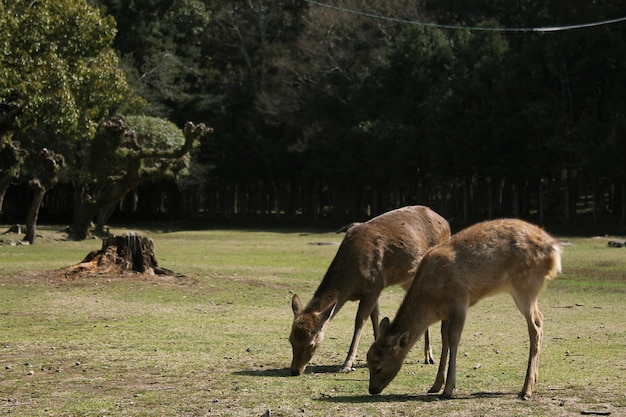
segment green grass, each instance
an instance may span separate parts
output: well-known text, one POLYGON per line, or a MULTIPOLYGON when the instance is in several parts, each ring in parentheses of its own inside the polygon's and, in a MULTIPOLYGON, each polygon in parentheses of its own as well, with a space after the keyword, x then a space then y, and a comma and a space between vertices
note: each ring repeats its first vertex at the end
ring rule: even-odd
MULTIPOLYGON (((436 375, 436 367, 422 364, 422 341, 414 348, 397 377, 379 397, 367 395, 368 373, 363 357, 372 339, 369 324, 360 345, 356 371, 346 375, 333 372, 342 364, 350 342, 356 305, 350 302, 330 324, 325 341, 302 377, 288 377, 291 349, 287 339, 292 318, 289 298, 296 291, 305 302, 311 297, 338 247, 311 243, 339 243, 343 235, 292 231, 243 231, 225 230, 187 231, 144 230, 140 233, 153 238, 159 265, 186 276, 166 279, 111 276, 66 279, 53 271, 80 262, 88 252, 101 247, 100 241, 64 242, 56 229, 40 227, 41 239, 33 246, 0 246, 0 415, 48 416, 260 416, 268 409, 275 416, 394 416, 413 415, 448 416, 578 416, 582 410, 611 411, 613 415, 626 415, 623 374, 626 369, 626 249, 606 248, 606 238, 568 238, 563 257, 564 273, 549 283, 539 302, 546 319, 538 387, 530 402, 515 399, 523 383, 528 353, 528 338, 524 321, 509 296, 502 295, 487 299, 471 309, 462 338, 455 398, 445 402, 425 394, 436 375)), ((398 287, 385 290, 381 299, 381 314, 393 316, 404 292, 398 287)), ((439 355, 438 329, 432 327, 437 359, 439 355)))

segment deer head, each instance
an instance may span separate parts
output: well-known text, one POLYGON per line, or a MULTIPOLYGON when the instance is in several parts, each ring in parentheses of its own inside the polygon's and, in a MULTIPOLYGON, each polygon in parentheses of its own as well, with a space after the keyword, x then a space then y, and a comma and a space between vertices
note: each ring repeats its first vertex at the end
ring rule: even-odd
POLYGON ((379 336, 370 348, 367 354, 367 361, 370 373, 369 393, 373 395, 379 394, 394 378, 400 370, 401 366, 411 347, 409 332, 406 331, 398 335, 390 334, 394 332, 386 332, 389 328, 390 322, 386 316, 381 322, 379 326, 379 336))
POLYGON ((292 376, 301 375, 317 349, 323 341, 325 330, 336 307, 336 301, 318 311, 313 310, 311 311, 304 309, 298 296, 295 293, 292 299, 292 308, 294 316, 291 333, 289 339, 292 346, 293 354, 293 360, 290 368, 292 376))

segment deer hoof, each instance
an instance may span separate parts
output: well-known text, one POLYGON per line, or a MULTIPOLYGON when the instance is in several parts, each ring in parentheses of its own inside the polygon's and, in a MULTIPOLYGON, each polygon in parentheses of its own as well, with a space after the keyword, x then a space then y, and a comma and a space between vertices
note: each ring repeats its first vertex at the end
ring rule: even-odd
POLYGON ((341 373, 349 373, 356 370, 354 369, 356 368, 350 367, 345 366, 339 369, 340 374, 341 373))
POLYGON ((448 400, 452 398, 452 394, 448 393, 444 392, 438 396, 439 400, 448 400))

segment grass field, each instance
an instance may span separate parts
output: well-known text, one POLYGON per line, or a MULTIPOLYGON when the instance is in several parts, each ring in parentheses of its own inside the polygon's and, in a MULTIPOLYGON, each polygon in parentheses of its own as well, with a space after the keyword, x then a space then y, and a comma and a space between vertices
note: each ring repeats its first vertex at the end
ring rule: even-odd
MULTIPOLYGON (((455 397, 447 402, 426 394, 436 375, 436 366, 422 364, 422 341, 418 342, 396 378, 379 397, 367 394, 368 372, 364 358, 372 338, 369 324, 362 339, 355 373, 336 374, 350 343, 356 304, 348 304, 329 325, 325 341, 302 377, 288 377, 291 352, 288 338, 292 317, 290 298, 294 292, 308 302, 335 253, 343 235, 318 232, 221 230, 190 231, 149 229, 138 232, 153 239, 160 266, 176 271, 177 277, 109 276, 66 277, 56 271, 79 262, 88 252, 100 248, 101 241, 64 242, 62 232, 50 227, 39 227, 42 236, 34 246, 6 245, 13 236, 0 234, 0 326, 0 415, 31 416, 328 416, 572 416, 591 411, 626 417, 626 248, 607 248, 607 238, 568 238, 563 257, 564 272, 540 295, 540 305, 546 321, 537 388, 530 402, 515 398, 523 383, 528 355, 527 325, 507 294, 487 299, 471 309, 462 338, 455 397)), ((399 288, 389 288, 381 297, 381 314, 393 317, 404 292, 399 288)), ((439 357, 438 329, 433 328, 436 361, 439 357)), ((127 230, 113 229, 119 235, 127 230)))

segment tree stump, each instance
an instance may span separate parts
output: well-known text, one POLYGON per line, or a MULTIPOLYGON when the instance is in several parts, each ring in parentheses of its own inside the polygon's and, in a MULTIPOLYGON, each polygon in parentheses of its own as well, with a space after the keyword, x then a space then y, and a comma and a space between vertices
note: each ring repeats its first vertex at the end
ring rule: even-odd
POLYGON ((114 235, 103 238, 101 250, 90 252, 81 263, 70 267, 70 272, 97 271, 104 273, 114 273, 133 272, 151 275, 157 274, 162 275, 174 275, 174 271, 159 267, 154 250, 154 245, 151 239, 133 234, 128 234, 123 236, 118 236, 114 235))

